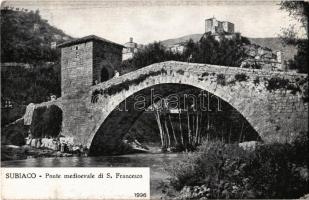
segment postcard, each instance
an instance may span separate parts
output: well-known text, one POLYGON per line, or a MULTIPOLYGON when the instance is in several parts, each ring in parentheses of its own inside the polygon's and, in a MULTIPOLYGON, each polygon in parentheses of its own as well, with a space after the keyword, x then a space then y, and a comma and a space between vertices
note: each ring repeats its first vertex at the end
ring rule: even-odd
POLYGON ((47 199, 172 199, 176 200, 195 199, 287 199, 309 198, 308 141, 308 2, 304 1, 188 0, 72 0, 68 1, 56 0, 10 0, 1 2, 1 199, 14 200, 47 199))

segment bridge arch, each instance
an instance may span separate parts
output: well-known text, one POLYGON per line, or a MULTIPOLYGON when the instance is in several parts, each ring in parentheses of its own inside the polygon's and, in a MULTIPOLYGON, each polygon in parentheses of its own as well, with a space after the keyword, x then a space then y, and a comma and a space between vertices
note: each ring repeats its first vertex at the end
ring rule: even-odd
POLYGON ((92 140, 88 142, 91 154, 110 154, 114 150, 118 150, 119 146, 117 146, 139 118, 144 112, 149 112, 147 109, 151 108, 151 106, 163 98, 171 100, 170 102, 176 108, 186 109, 192 106, 192 102, 198 106, 197 111, 202 109, 205 111, 216 115, 223 114, 229 112, 236 111, 239 117, 245 122, 245 127, 250 128, 250 132, 246 139, 256 140, 260 140, 260 138, 248 120, 231 105, 219 97, 203 89, 188 84, 178 83, 159 83, 146 88, 141 89, 123 100, 120 104, 110 109, 112 110, 99 126, 95 134, 88 139, 92 140))

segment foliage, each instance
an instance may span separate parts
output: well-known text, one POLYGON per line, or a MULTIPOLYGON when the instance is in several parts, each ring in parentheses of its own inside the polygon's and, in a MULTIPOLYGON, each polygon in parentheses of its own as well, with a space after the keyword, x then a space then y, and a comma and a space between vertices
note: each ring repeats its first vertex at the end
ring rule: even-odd
POLYGON ((136 53, 132 59, 124 61, 120 67, 119 68, 120 73, 123 74, 127 72, 131 71, 150 65, 154 63, 166 61, 171 60, 180 60, 181 56, 178 54, 174 54, 170 51, 169 51, 159 42, 156 42, 149 44, 146 46, 140 51, 136 53))
POLYGON ((59 107, 55 105, 50 105, 52 106, 49 106, 45 113, 43 115, 43 120, 45 123, 45 129, 44 134, 48 136, 54 137, 58 136, 61 130, 62 122, 62 111, 59 107))
POLYGON ((308 140, 300 139, 291 144, 270 144, 257 146, 256 150, 250 151, 243 150, 236 144, 226 144, 219 142, 204 142, 197 152, 189 155, 188 158, 181 161, 168 169, 172 173, 171 184, 176 190, 180 190, 185 186, 206 186, 208 191, 207 198, 213 199, 216 198, 297 198, 308 193, 308 168, 307 164, 308 158, 308 140))
POLYGON ((218 74, 217 77, 217 83, 224 86, 225 85, 226 85, 225 75, 223 74, 218 74))
POLYGON ((309 9, 309 3, 304 1, 282 1, 280 4, 280 9, 288 11, 290 16, 294 17, 296 19, 300 22, 302 23, 303 27, 307 28, 308 18, 307 20, 309 9))
POLYGON ((192 39, 188 41, 185 45, 185 51, 181 54, 172 52, 166 49, 161 43, 155 42, 148 45, 143 49, 134 55, 134 57, 130 60, 124 61, 120 67, 119 70, 122 74, 137 69, 147 66, 154 63, 172 60, 211 64, 240 67, 241 62, 246 56, 243 48, 241 48, 242 45, 250 43, 248 39, 243 37, 239 36, 233 39, 227 39, 222 37, 220 41, 215 40, 214 36, 208 35, 202 38, 199 42, 195 43, 192 39))
POLYGON ((260 80, 258 76, 254 79, 253 83, 256 85, 259 85, 260 84, 260 80))
POLYGON ((35 66, 32 68, 28 69, 20 67, 13 67, 9 69, 5 70, 1 70, 1 88, 2 96, 20 105, 26 105, 30 103, 37 103, 46 101, 50 94, 54 94, 57 96, 61 96, 61 87, 60 66, 59 62, 54 64, 43 64, 35 66))
POLYGON ((101 94, 101 95, 105 94, 112 95, 117 93, 123 90, 128 90, 130 86, 135 85, 137 85, 145 80, 149 77, 157 76, 158 75, 167 73, 165 69, 162 69, 158 71, 154 71, 147 73, 149 74, 143 74, 136 78, 137 79, 130 80, 126 80, 117 85, 113 85, 106 90, 101 90, 103 89, 97 90, 95 90, 92 95, 92 101, 94 104, 97 100, 97 95, 101 94))
POLYGON ((176 71, 178 72, 176 73, 180 73, 178 74, 184 75, 184 70, 180 70, 182 69, 176 71))
POLYGON ((30 128, 31 133, 34 138, 39 138, 43 136, 44 134, 44 129, 45 124, 43 120, 42 121, 43 116, 47 109, 47 107, 39 107, 35 109, 33 113, 32 122, 30 128))
POLYGON ((47 20, 42 19, 38 10, 34 12, 32 11, 28 12, 8 10, 1 10, 1 62, 28 63, 32 68, 12 67, 1 70, 1 88, 2 96, 10 100, 15 103, 22 105, 26 105, 32 102, 35 103, 46 101, 50 94, 54 94, 60 97, 60 64, 59 60, 60 54, 60 49, 51 49, 51 42, 55 42, 59 43, 64 41, 63 37, 71 38, 60 30, 48 24, 47 20), (37 29, 35 29, 35 25, 37 25, 37 29), (57 34, 58 38, 54 38, 57 34))
POLYGON ((234 39, 227 39, 223 37, 218 42, 214 37, 210 35, 206 35, 206 37, 203 37, 198 43, 194 43, 192 40, 187 43, 184 54, 184 59, 192 56, 190 62, 201 63, 230 66, 239 67, 244 58, 246 57, 245 52, 242 46, 245 43, 249 43, 249 41, 244 38, 239 36, 234 39))
POLYGON ((291 83, 289 79, 285 79, 280 77, 271 77, 267 82, 266 89, 270 91, 281 89, 290 90, 292 94, 296 94, 296 93, 301 91, 299 85, 294 85, 296 84, 291 83))
POLYGON ((292 44, 297 46, 298 51, 296 55, 295 54, 294 59, 289 61, 289 68, 294 69, 301 73, 308 73, 308 67, 307 67, 309 63, 308 60, 309 49, 308 44, 308 26, 309 8, 309 4, 308 2, 300 1, 282 1, 280 5, 282 10, 286 10, 289 14, 291 16, 295 19, 301 22, 303 29, 304 27, 307 31, 307 39, 299 38, 297 34, 297 30, 295 30, 295 25, 290 25, 290 27, 286 28, 283 29, 281 37, 282 41, 287 44, 292 44))
POLYGON ((252 63, 247 63, 241 67, 245 68, 260 69, 262 68, 261 64, 260 64, 256 62, 252 63))
POLYGON ((235 80, 239 82, 246 81, 249 77, 244 73, 239 73, 235 75, 235 80))
POLYGON ((8 10, 1 10, 1 54, 2 62, 9 62, 30 63, 45 62, 47 61, 51 62, 57 60, 60 55, 59 49, 51 49, 51 42, 63 42, 62 37, 67 36, 60 30, 54 27, 49 25, 46 20, 42 19, 40 15, 38 10, 35 12, 27 12, 8 10), (57 35, 61 36, 61 39, 55 39, 53 35, 57 35), (37 25, 38 29, 36 30, 33 25, 37 25))
POLYGON ((41 138, 45 136, 56 137, 58 136, 61 130, 62 120, 62 111, 58 106, 52 105, 48 107, 39 107, 34 110, 33 118, 30 129, 32 134, 34 138, 41 138))
POLYGON ((26 107, 25 105, 21 105, 15 104, 17 105, 13 105, 13 108, 1 108, 1 127, 3 127, 8 124, 15 121, 16 120, 24 116, 22 115, 25 113, 26 107))
POLYGON ((298 43, 298 51, 296 55, 295 55, 293 60, 290 60, 290 61, 289 65, 290 69, 295 69, 300 73, 308 73, 309 60, 308 51, 309 53, 308 39, 304 39, 306 40, 299 40, 298 43))

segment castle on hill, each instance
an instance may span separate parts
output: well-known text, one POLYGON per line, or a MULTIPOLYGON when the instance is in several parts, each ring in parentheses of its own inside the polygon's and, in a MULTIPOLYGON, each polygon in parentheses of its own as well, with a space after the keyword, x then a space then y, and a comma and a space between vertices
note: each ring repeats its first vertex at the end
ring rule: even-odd
POLYGON ((214 17, 205 20, 205 33, 211 33, 212 35, 225 33, 226 34, 234 34, 234 24, 230 22, 226 21, 219 21, 214 17))

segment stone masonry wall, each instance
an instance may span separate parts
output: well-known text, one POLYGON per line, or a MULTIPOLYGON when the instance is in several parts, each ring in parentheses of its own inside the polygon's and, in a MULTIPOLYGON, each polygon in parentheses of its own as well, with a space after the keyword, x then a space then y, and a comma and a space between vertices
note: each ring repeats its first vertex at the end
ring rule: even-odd
POLYGON ((92 84, 92 74, 93 55, 92 51, 93 45, 92 41, 84 43, 78 44, 71 46, 62 48, 61 53, 61 86, 62 98, 68 95, 73 94, 79 93, 80 90, 88 90, 92 84))
POLYGON ((94 67, 93 70, 93 80, 97 80, 102 83, 101 76, 101 72, 103 67, 105 67, 109 73, 109 78, 112 78, 114 75, 114 71, 117 66, 120 65, 122 58, 122 48, 114 45, 112 44, 105 43, 94 41, 94 46, 93 55, 94 53, 93 60, 94 67))
POLYGON ((90 147, 93 139, 96 134, 103 134, 109 138, 115 138, 114 141, 101 141, 104 142, 109 142, 111 147, 118 140, 123 136, 133 123, 128 114, 116 115, 115 108, 128 97, 141 91, 146 88, 165 83, 185 84, 206 90, 221 98, 230 104, 242 114, 259 134, 264 142, 288 142, 293 140, 300 131, 308 132, 308 100, 305 99, 308 84, 307 75, 294 73, 274 72, 259 70, 217 66, 204 64, 198 64, 168 61, 170 62, 157 63, 92 87, 89 91, 80 93, 71 99, 62 99, 64 113, 63 130, 63 134, 68 137, 73 137, 75 143, 84 145, 90 147), (106 91, 107 89, 131 81, 132 84, 126 88, 120 89, 117 93, 110 95, 106 93, 102 95, 98 95, 98 101, 94 103, 90 101, 92 96, 95 91, 106 91), (299 86, 298 90, 288 87, 271 89, 267 86, 273 77, 278 77, 299 86), (155 74, 144 79, 140 77, 148 74, 155 74), (112 116, 114 120, 107 120, 112 116), (132 80, 141 80, 139 83, 132 80))

